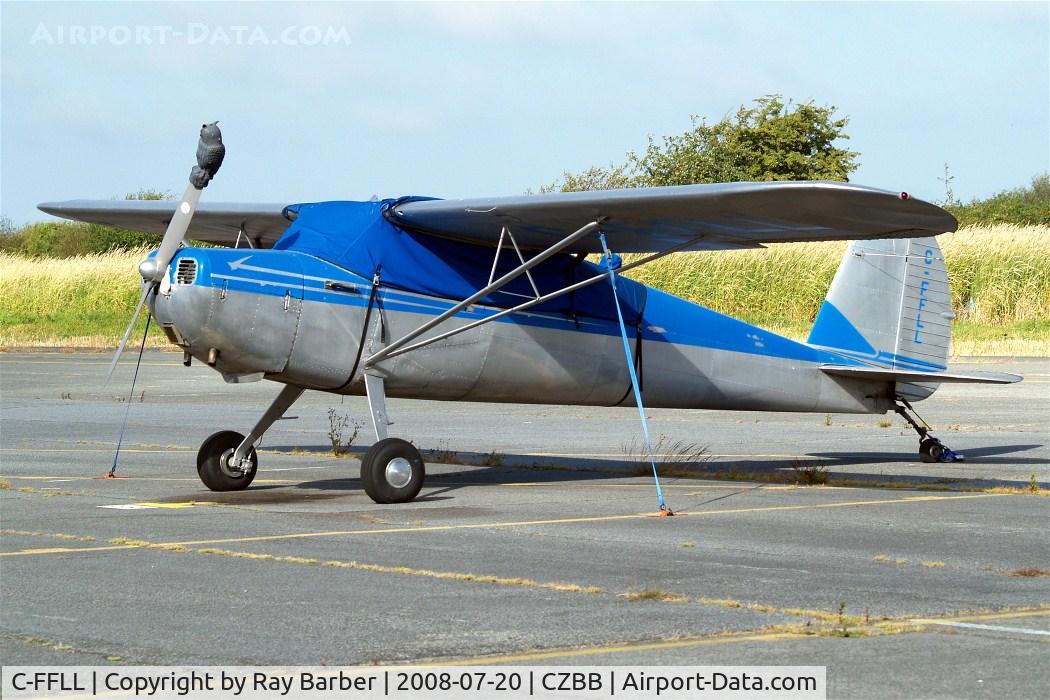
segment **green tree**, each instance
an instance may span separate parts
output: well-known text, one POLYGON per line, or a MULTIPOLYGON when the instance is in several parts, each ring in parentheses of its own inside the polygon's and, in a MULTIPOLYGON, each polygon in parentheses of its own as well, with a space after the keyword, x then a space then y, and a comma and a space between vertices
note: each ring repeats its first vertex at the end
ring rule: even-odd
POLYGON ((695 115, 691 118, 692 128, 682 134, 663 137, 660 141, 651 136, 643 154, 629 153, 625 165, 589 169, 579 174, 566 172, 560 182, 542 189, 567 191, 722 182, 785 180, 824 180, 847 181, 850 173, 856 170, 858 153, 839 147, 835 143, 849 138, 845 131, 849 117, 837 117, 835 106, 816 106, 812 102, 802 103, 785 102, 780 95, 768 95, 755 100, 752 106, 741 106, 734 114, 712 124, 695 115))
POLYGON ((620 189, 637 186, 634 176, 629 170, 627 165, 611 165, 607 168, 592 167, 578 174, 568 171, 564 171, 562 180, 540 188, 541 193, 558 191, 569 192, 620 189))
POLYGON ((849 138, 844 132, 849 118, 834 118, 835 107, 819 107, 811 103, 785 103, 778 94, 757 98, 753 107, 741 106, 733 117, 727 117, 712 125, 696 116, 692 117, 693 128, 680 135, 664 137, 662 146, 650 137, 648 147, 643 155, 629 154, 629 161, 636 172, 639 186, 656 186, 719 182, 784 180, 824 180, 847 181, 849 174, 855 170, 857 153, 836 146, 835 141, 849 138))

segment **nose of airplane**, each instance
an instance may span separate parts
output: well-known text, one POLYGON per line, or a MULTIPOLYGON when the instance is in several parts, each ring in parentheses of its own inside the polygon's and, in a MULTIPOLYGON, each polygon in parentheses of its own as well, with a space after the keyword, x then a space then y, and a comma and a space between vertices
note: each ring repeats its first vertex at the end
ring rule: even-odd
MULTIPOLYGON (((204 355, 199 355, 209 318, 214 291, 204 280, 200 274, 203 268, 202 260, 207 258, 206 251, 198 249, 184 249, 176 254, 158 284, 156 292, 151 298, 150 308, 156 321, 161 327, 170 341, 196 356, 206 357, 207 348, 203 350, 204 355)), ((151 279, 148 275, 155 266, 154 258, 148 258, 140 264, 139 270, 144 279, 151 279)))
POLYGON ((272 251, 184 248, 175 255, 151 300, 151 311, 170 341, 192 356, 208 363, 227 376, 281 373, 287 363, 295 336, 302 305, 303 281, 301 269, 295 255, 272 251))

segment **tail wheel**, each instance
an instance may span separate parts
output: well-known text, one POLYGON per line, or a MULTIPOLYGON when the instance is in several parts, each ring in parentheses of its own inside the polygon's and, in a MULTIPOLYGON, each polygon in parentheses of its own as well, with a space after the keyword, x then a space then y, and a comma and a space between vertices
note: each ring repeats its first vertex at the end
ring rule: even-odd
POLYGON ((416 497, 421 489, 425 478, 425 467, 419 452, 407 441, 396 438, 387 438, 377 442, 371 446, 362 459, 361 466, 361 479, 366 493, 374 502, 385 504, 407 502, 416 497))
POLYGON ((926 438, 921 441, 919 450, 921 461, 925 463, 935 463, 940 462, 945 449, 942 443, 935 438, 926 438))
POLYGON ((206 487, 213 491, 233 491, 245 489, 253 480, 257 471, 257 455, 253 447, 247 455, 250 465, 245 470, 234 466, 229 462, 238 446, 244 440, 244 436, 234 431, 221 431, 210 436, 202 443, 197 456, 197 468, 199 477, 206 487))

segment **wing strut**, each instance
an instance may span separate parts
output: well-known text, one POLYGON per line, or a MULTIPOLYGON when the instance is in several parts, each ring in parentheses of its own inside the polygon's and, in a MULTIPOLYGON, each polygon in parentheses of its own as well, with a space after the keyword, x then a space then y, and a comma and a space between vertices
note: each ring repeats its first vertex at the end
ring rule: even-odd
MULTIPOLYGON (((599 274, 571 285, 486 317, 407 346, 385 354, 381 359, 389 359, 429 345, 447 338, 473 329, 512 314, 520 312, 560 296, 591 285, 607 278, 604 274, 599 274)), ((621 272, 650 263, 655 260, 690 247, 696 243, 700 236, 680 243, 672 247, 645 257, 622 266, 617 269, 621 272)))
MULTIPOLYGON (((489 278, 488 283, 492 284, 505 237, 509 237, 510 241, 514 248, 521 263, 524 264, 525 260, 517 243, 512 233, 508 227, 504 226, 501 231, 500 237, 489 278)), ((530 271, 526 271, 526 275, 534 293, 534 297, 537 298, 541 296, 530 271)))
MULTIPOLYGON (((368 357, 363 364, 363 369, 367 369, 389 356, 418 337, 491 293, 500 289, 510 282, 577 241, 599 228, 599 222, 595 221, 585 225, 573 233, 517 267, 464 300, 368 357)), ((533 303, 539 300, 534 298, 533 303)))
POLYGON ((254 245, 251 238, 247 234, 245 230, 244 224, 242 223, 238 230, 237 238, 234 244, 233 248, 239 248, 240 242, 243 237, 247 244, 249 248, 255 249, 257 245, 254 245))

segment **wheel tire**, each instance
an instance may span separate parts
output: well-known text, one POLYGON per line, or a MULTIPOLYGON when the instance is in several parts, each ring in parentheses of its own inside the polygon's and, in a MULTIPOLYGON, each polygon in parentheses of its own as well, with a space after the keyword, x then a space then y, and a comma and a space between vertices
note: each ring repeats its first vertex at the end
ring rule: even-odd
POLYGON ((248 455, 252 465, 248 471, 241 473, 233 470, 226 466, 228 458, 232 455, 237 446, 244 440, 244 436, 234 431, 221 431, 210 436, 202 444, 198 452, 197 461, 198 475, 206 487, 213 491, 233 491, 242 490, 248 487, 256 475, 258 462, 255 448, 251 449, 248 455))
POLYGON ((361 461, 361 479, 365 492, 374 502, 384 504, 407 502, 416 497, 422 487, 425 477, 425 465, 419 453, 409 442, 396 438, 386 438, 375 443, 368 449, 361 461))
POLYGON ((939 463, 944 452, 944 447, 936 438, 927 438, 921 441, 919 450, 921 461, 925 463, 939 463))

